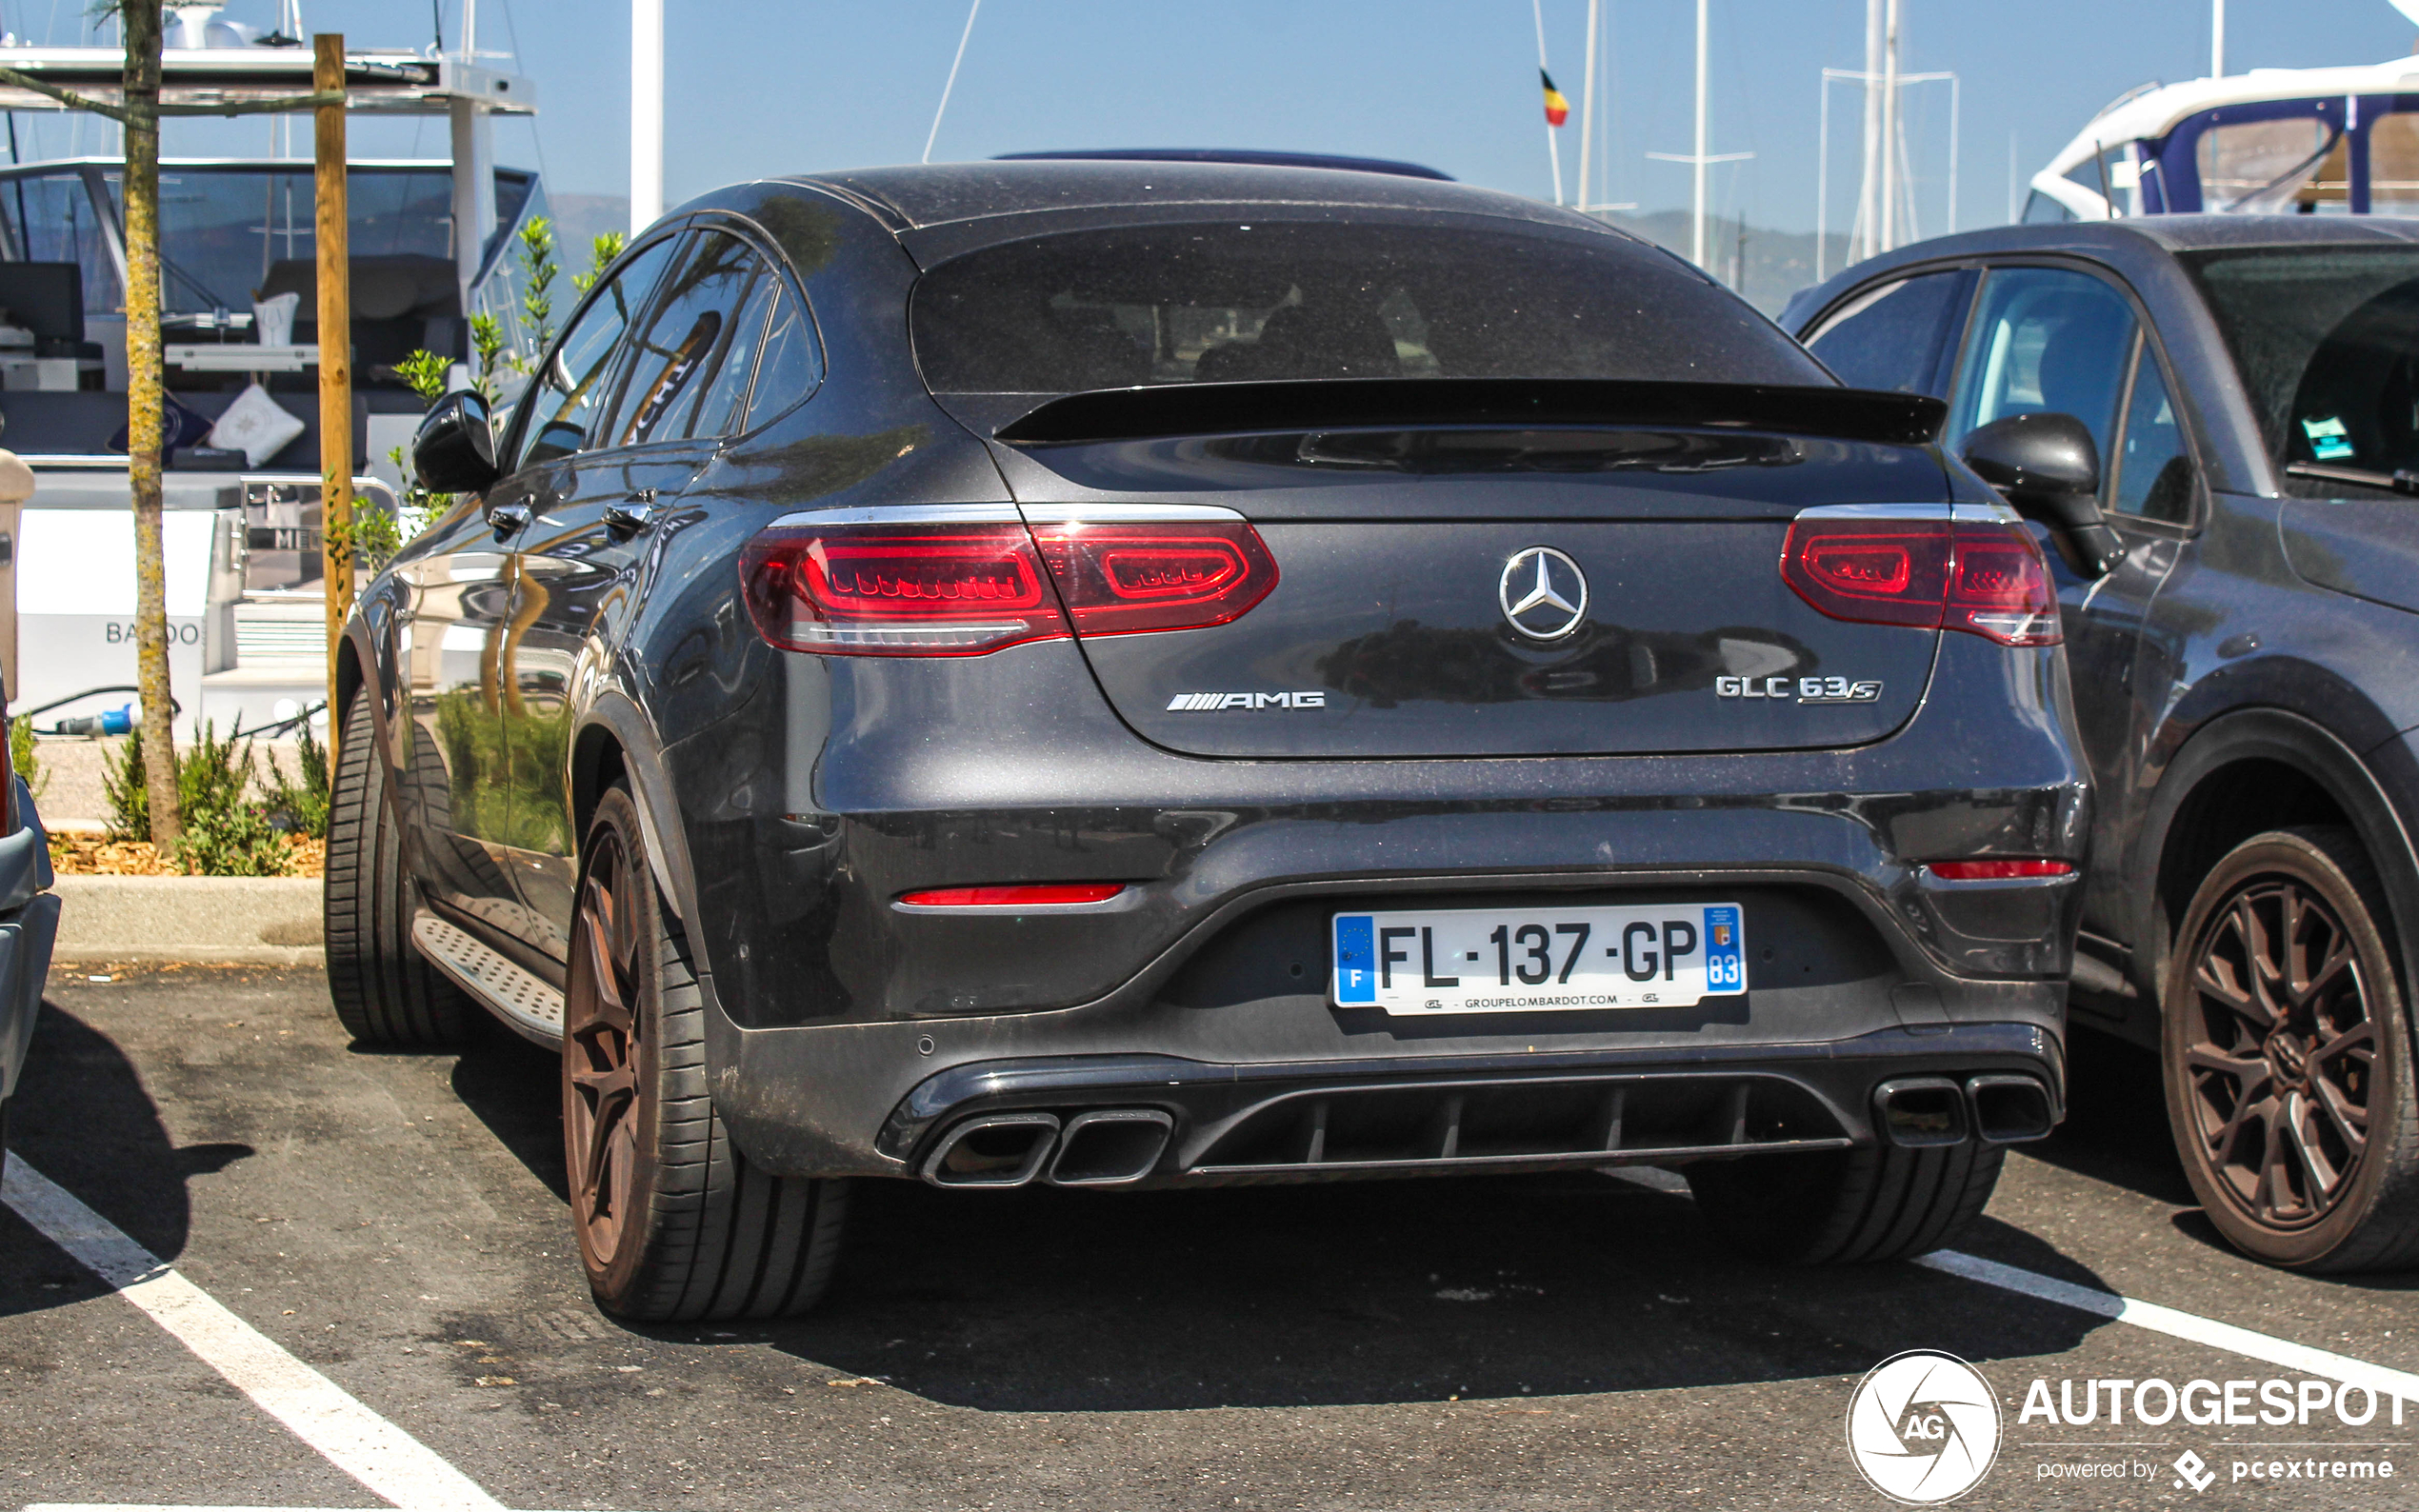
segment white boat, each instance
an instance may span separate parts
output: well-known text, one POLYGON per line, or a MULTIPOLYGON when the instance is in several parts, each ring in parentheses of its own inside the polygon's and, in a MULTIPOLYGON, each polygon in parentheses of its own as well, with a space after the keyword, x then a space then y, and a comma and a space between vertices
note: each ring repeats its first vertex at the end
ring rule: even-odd
POLYGON ((2030 223, 2192 212, 2419 215, 2419 55, 2371 65, 2297 70, 2268 69, 2164 86, 2146 85, 2107 105, 2032 180, 2022 220, 2030 223))
MULTIPOLYGON (((165 476, 165 541, 171 681, 181 726, 258 727, 326 696, 325 598, 321 581, 312 163, 308 158, 165 159, 160 168, 165 342, 170 395, 209 422, 255 381, 304 430, 260 462, 171 451, 165 476), (264 345, 253 304, 294 293, 293 331, 264 345)), ((132 522, 126 454, 124 274, 119 159, 83 157, 0 167, 0 441, 32 467, 37 489, 18 519, 1 518, 0 620, 13 610, 15 655, 6 669, 12 711, 56 705, 36 725, 123 707, 135 682, 132 522)), ((348 92, 353 111, 446 114, 453 126, 447 158, 352 160, 348 169, 357 488, 366 503, 394 508, 400 482, 388 453, 408 441, 424 408, 391 366, 416 348, 465 359, 470 313, 495 315, 515 351, 533 346, 522 331, 517 231, 548 208, 535 172, 492 165, 492 118, 534 110, 530 83, 459 56, 372 50, 347 53, 348 92)), ((163 60, 163 100, 200 103, 310 91, 311 50, 213 19, 206 7, 179 6, 163 60)), ((114 48, 0 48, 0 64, 92 96, 115 97, 124 55, 114 48)), ((0 84, 0 109, 58 109, 46 95, 0 84)))

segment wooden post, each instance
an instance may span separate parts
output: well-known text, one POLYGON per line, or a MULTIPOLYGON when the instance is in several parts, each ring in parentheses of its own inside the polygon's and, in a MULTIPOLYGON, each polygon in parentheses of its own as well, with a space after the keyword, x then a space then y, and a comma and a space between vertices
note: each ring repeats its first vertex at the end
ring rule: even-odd
MULTIPOLYGON (((339 102, 314 110, 316 276, 318 327, 323 557, 328 656, 329 740, 331 771, 342 728, 336 704, 338 650, 353 601, 352 486, 353 418, 350 369, 346 107, 339 102)), ((341 91, 345 86, 345 50, 343 34, 315 34, 313 91, 341 91)))

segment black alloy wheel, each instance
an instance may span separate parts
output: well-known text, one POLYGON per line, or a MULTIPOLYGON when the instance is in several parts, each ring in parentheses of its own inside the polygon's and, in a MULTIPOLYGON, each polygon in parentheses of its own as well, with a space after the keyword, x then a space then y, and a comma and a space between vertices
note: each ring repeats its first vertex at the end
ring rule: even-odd
POLYGON ((2419 1256, 2419 1119, 2413 1118, 2408 1019, 2377 879, 2353 836, 2340 827, 2309 827, 2256 835, 2225 857, 2202 883, 2188 911, 2164 994, 2163 1041, 2169 1119, 2185 1169, 2211 1222, 2244 1252, 2281 1265, 2329 1271, 2398 1265, 2419 1256))
POLYGON ((843 1180, 774 1177, 753 1166, 735 1146, 709 1091, 704 1045, 706 1005, 681 921, 661 903, 635 803, 618 783, 605 792, 584 847, 565 1000, 562 1088, 567 1170, 575 1240, 595 1298, 606 1311, 633 1320, 680 1321, 783 1316, 807 1310, 822 1296, 836 1260, 849 1195, 843 1180))

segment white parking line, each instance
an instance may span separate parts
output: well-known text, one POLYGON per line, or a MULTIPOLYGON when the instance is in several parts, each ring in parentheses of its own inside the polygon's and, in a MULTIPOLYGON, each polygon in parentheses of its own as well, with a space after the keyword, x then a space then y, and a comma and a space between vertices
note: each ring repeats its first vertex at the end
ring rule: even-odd
MULTIPOLYGON (((2125 1296, 2069 1283, 1953 1250, 1941 1250, 1917 1258, 1913 1263, 1968 1280, 2297 1371, 2368 1388, 2382 1397, 2396 1398, 2395 1422, 2402 1422, 2401 1400, 2419 1402, 2419 1374, 2401 1371, 2125 1296)), ((1653 1167, 1613 1167, 1603 1173, 1665 1194, 1689 1196, 1686 1179, 1674 1172, 1653 1167)))
POLYGON ((83 1263, 312 1448, 382 1499, 412 1512, 500 1512, 501 1503, 441 1457, 258 1331, 18 1156, 10 1156, 0 1199, 36 1230, 83 1263))
POLYGON ((2058 1280, 1957 1251, 1942 1250, 1917 1258, 1914 1263, 1971 1281, 2301 1372, 2368 1388, 2380 1396, 2396 1397, 2395 1422, 2401 1422, 2400 1399, 2419 1401, 2419 1375, 2404 1372, 2149 1303, 2058 1280))

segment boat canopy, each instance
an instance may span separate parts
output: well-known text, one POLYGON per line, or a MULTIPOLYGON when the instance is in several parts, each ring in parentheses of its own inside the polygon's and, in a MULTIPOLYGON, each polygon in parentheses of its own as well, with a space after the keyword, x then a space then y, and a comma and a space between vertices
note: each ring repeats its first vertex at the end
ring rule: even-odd
POLYGON ((2255 70, 2244 74, 2141 87, 2109 105, 2032 178, 2023 219, 2029 223, 2195 212, 2419 214, 2419 55, 2374 65, 2301 70, 2255 70))

